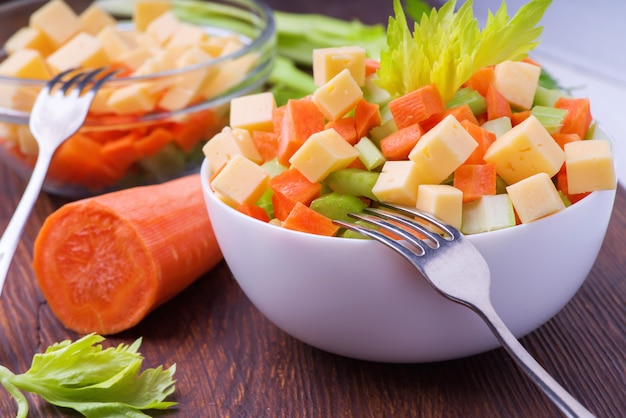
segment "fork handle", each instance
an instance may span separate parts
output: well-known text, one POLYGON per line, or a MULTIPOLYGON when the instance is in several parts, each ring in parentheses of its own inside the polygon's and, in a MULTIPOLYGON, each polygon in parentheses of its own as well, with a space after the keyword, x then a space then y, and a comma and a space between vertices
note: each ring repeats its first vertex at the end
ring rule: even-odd
POLYGON ((530 354, 520 343, 505 324, 490 303, 489 306, 478 309, 473 307, 489 326, 492 331, 503 347, 518 364, 525 373, 532 378, 534 382, 561 410, 568 417, 573 417, 578 418, 594 416, 556 381, 530 354))
POLYGON ((40 151, 32 173, 28 183, 15 211, 10 220, 0 240, 0 296, 2 293, 7 274, 24 227, 42 188, 52 156, 40 151))

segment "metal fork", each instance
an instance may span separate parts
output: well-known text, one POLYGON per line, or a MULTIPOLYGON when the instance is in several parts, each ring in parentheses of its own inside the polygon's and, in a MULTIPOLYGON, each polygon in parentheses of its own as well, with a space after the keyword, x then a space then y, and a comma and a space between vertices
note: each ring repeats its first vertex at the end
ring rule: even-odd
POLYGON ((334 221, 339 225, 385 244, 406 258, 413 266, 417 268, 432 286, 446 298, 470 308, 484 320, 501 344, 523 370, 561 410, 568 417, 594 417, 591 413, 565 390, 523 347, 495 311, 490 299, 490 272, 486 261, 474 246, 460 231, 417 209, 403 206, 380 203, 377 208, 369 208, 363 213, 349 215, 355 219, 367 222, 375 227, 343 221, 334 221), (380 231, 387 231, 403 239, 395 239, 380 231))
POLYGON ((0 296, 14 254, 25 224, 43 185, 52 157, 59 146, 82 126, 85 120, 91 104, 98 90, 115 72, 101 68, 94 70, 80 72, 74 69, 62 72, 49 81, 39 94, 32 109, 29 124, 30 130, 38 144, 38 156, 29 181, 15 211, 0 240, 0 296))

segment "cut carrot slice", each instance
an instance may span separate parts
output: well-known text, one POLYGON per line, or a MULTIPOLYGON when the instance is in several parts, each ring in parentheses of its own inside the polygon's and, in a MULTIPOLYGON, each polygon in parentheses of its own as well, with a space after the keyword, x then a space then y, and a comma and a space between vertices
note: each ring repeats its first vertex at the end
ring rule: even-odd
POLYGON ((331 219, 315 211, 302 203, 298 202, 294 207, 282 224, 283 227, 288 229, 315 234, 327 236, 334 236, 339 229, 339 226, 335 225, 331 219))
POLYGON ((254 218, 260 220, 264 222, 269 222, 269 217, 266 211, 262 208, 256 205, 248 204, 243 204, 238 207, 237 210, 242 213, 254 218))
POLYGON ((453 186, 463 192, 463 203, 469 202, 477 199, 485 195, 496 195, 496 172, 494 164, 464 164, 456 169, 454 173, 453 186))
POLYGON ((371 129, 380 125, 381 123, 381 116, 379 106, 378 104, 368 102, 362 98, 356 105, 354 116, 356 128, 356 133, 357 141, 363 137, 368 135, 371 129))
POLYGON ((512 112, 511 107, 509 103, 503 95, 499 93, 492 83, 488 88, 486 98, 485 96, 487 107, 487 116, 488 120, 496 119, 502 117, 512 117, 512 112))
POLYGON ((80 333, 114 334, 135 326, 151 311, 177 294, 217 264, 222 258, 203 200, 199 175, 193 175, 158 185, 139 187, 72 202, 61 207, 46 219, 35 241, 33 265, 40 288, 52 311, 66 327, 80 333))
POLYGON ((516 126, 521 123, 525 120, 532 114, 532 110, 525 110, 527 111, 513 112, 511 116, 511 124, 512 126, 516 126))
POLYGON ((323 130, 325 126, 324 116, 315 104, 310 98, 305 98, 301 99, 290 99, 287 104, 281 123, 278 150, 278 161, 285 166, 289 166, 289 160, 295 152, 312 134, 323 130))
POLYGON ((140 138, 135 142, 134 147, 141 156, 150 156, 154 155, 166 145, 173 140, 174 136, 171 131, 162 127, 158 127, 153 129, 146 135, 140 138))
POLYGON ((271 160, 277 156, 278 150, 278 135, 273 132, 257 131, 253 131, 252 135, 252 139, 264 163, 265 162, 271 160))
POLYGON ((269 183, 270 188, 275 192, 280 193, 289 199, 295 202, 300 202, 306 205, 310 204, 311 201, 319 196, 321 191, 321 184, 309 181, 300 171, 294 168, 290 168, 272 177, 269 183))
POLYGON ((334 129, 338 133, 349 143, 353 146, 360 139, 357 135, 357 131, 354 117, 348 116, 329 122, 325 125, 325 129, 334 129))
POLYGON ((567 109, 567 113, 564 119, 560 132, 565 134, 572 133, 577 134, 580 138, 584 139, 591 124, 592 120, 592 116, 590 108, 590 101, 586 98, 565 98, 561 97, 556 101, 554 107, 562 109, 567 109))
POLYGON ((484 67, 475 72, 465 84, 464 82, 464 86, 470 88, 474 90, 484 97, 488 96, 487 95, 488 89, 491 84, 495 81, 495 72, 493 66, 487 66, 489 67, 484 67))
POLYGON ((478 143, 478 147, 476 147, 470 156, 465 160, 464 164, 485 164, 484 157, 483 159, 485 153, 489 147, 496 139, 496 135, 476 124, 472 123, 467 120, 461 121, 461 124, 465 129, 478 143))
POLYGON ((381 139, 380 144, 381 151, 386 160, 407 160, 410 152, 415 146, 421 137, 422 133, 422 128, 418 123, 410 126, 400 129, 381 139))
POLYGON ((460 122, 467 120, 468 121, 478 125, 478 121, 476 117, 467 103, 462 105, 456 106, 451 108, 446 111, 446 115, 452 115, 460 122))
POLYGON ((416 123, 420 123, 435 115, 445 112, 445 106, 442 98, 437 88, 433 83, 419 88, 408 94, 392 100, 388 103, 388 107, 393 117, 397 127, 400 129, 407 127, 416 123))
POLYGON ((577 135, 579 134, 569 133, 570 134, 564 133, 555 133, 551 135, 556 142, 561 148, 562 149, 564 149, 565 144, 571 142, 579 141, 582 139, 577 135))

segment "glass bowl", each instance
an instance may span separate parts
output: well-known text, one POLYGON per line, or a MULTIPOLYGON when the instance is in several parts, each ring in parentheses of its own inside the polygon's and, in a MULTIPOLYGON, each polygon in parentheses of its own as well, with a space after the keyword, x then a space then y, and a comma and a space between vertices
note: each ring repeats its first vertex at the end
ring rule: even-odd
MULTIPOLYGON (((207 53, 207 59, 190 61, 163 69, 165 59, 160 59, 161 67, 149 67, 150 55, 137 62, 137 67, 125 71, 102 87, 81 130, 62 145, 53 158, 43 189, 47 192, 70 198, 79 198, 134 186, 161 182, 199 171, 203 156, 201 148, 206 141, 228 124, 229 103, 232 98, 261 90, 272 68, 276 51, 275 26, 271 9, 259 0, 226 0, 204 1, 172 0, 172 10, 180 23, 203 29, 202 45, 190 45, 207 53), (151 98, 142 110, 121 105, 111 109, 108 101, 112 95, 135 88, 150 85, 151 98), (203 87, 187 99, 176 94, 170 101, 164 99, 170 89, 185 89, 189 81, 203 76, 203 87)), ((19 78, 0 74, 0 163, 9 165, 21 178, 29 179, 37 154, 37 147, 28 128, 29 113, 38 92, 47 80, 19 78)), ((45 4, 45 0, 19 0, 0 5, 0 45, 5 45, 6 41, 21 28, 28 26, 30 15, 45 4)), ((125 36, 136 30, 132 17, 134 3, 122 1, 95 2, 115 19, 115 28, 125 36)), ((78 15, 94 3, 87 0, 68 0, 67 4, 78 15)), ((0 64, 9 56, 4 47, 0 52, 0 64)), ((149 48, 150 54, 155 54, 155 48, 149 48)))

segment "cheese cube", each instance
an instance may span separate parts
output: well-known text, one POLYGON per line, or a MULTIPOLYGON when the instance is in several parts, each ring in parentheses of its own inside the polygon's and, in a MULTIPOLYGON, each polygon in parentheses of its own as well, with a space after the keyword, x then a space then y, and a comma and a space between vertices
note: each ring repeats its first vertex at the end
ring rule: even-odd
POLYGON ((123 86, 113 91, 110 95, 107 101, 107 106, 113 111, 118 114, 146 113, 154 110, 156 106, 157 98, 152 89, 151 83, 147 82, 138 82, 136 83, 123 86))
POLYGON ((565 208, 564 202, 548 174, 541 172, 526 178, 506 187, 507 192, 515 210, 522 223, 527 223, 554 213, 559 211, 565 208))
POLYGON ((298 170, 311 182, 318 182, 323 180, 332 172, 346 167, 359 156, 359 153, 354 147, 344 140, 342 136, 333 129, 327 129, 322 131, 312 134, 296 152, 292 156, 288 161, 298 170))
POLYGON ((38 29, 30 27, 22 27, 16 32, 5 42, 4 47, 5 51, 9 54, 12 54, 21 49, 30 49, 39 51, 44 57, 50 54, 55 49, 46 36, 38 29))
POLYGON ((107 26, 95 35, 98 40, 104 49, 110 61, 117 61, 119 57, 131 50, 132 46, 129 42, 127 37, 123 36, 119 30, 112 26, 107 26))
POLYGON ((90 107, 89 111, 96 114, 100 114, 111 113, 112 111, 108 105, 108 101, 111 95, 116 88, 107 86, 103 86, 103 87, 99 89, 90 107))
POLYGON ((458 229, 462 224, 462 211, 463 203, 462 201, 463 195, 462 191, 450 185, 435 185, 423 184, 418 186, 416 208, 425 212, 432 214, 440 220, 458 229))
POLYGON ((129 68, 135 70, 139 68, 149 59, 154 55, 154 51, 143 45, 140 45, 133 47, 119 55, 115 61, 123 64, 129 68))
POLYGON ((46 62, 54 71, 59 72, 74 68, 95 68, 107 66, 111 62, 100 41, 95 37, 82 31, 46 58, 46 62))
POLYGON ((270 92, 264 92, 262 93, 254 94, 233 98, 230 104, 230 126, 234 128, 239 128, 246 129, 251 132, 254 131, 265 131, 269 132, 273 131, 273 113, 276 107, 274 95, 270 92))
POLYGON ((416 204, 420 179, 420 172, 415 163, 409 160, 402 160, 398 161, 388 161, 384 163, 379 176, 376 182, 372 188, 372 193, 381 201, 412 206, 416 204))
POLYGON ((35 79, 46 80, 52 76, 46 65, 43 57, 39 51, 30 49, 22 49, 8 56, 5 60, 0 63, 0 75, 26 79, 35 79))
POLYGON ((194 45, 199 45, 207 35, 201 26, 187 23, 181 23, 177 31, 171 36, 166 45, 166 48, 188 48, 194 45))
POLYGON ((82 30, 82 25, 76 13, 62 0, 51 0, 31 14, 29 22, 29 26, 38 30, 45 34, 52 43, 56 49, 82 30))
POLYGON ((34 104, 38 94, 38 88, 16 85, 0 84, 0 107, 27 112, 31 110, 34 104))
POLYGON ((421 173, 422 183, 439 184, 444 180, 470 156, 478 144, 468 132, 463 127, 454 116, 449 115, 423 135, 409 154, 409 159, 416 164, 421 173))
POLYGON ((82 31, 95 36, 106 27, 114 27, 116 23, 114 18, 95 3, 92 3, 89 7, 82 12, 78 17, 82 27, 82 31))
POLYGON ((19 125, 17 128, 18 144, 21 152, 26 155, 36 156, 38 152, 39 147, 37 142, 27 125, 19 125))
POLYGON ((612 151, 611 146, 608 140, 599 139, 570 142, 564 145, 568 193, 573 194, 596 191, 597 190, 608 190, 615 189, 617 185, 612 151))
POLYGON ((505 61, 495 65, 495 77, 494 81, 496 90, 515 108, 521 110, 527 110, 531 108, 534 100, 535 93, 538 87, 541 70, 539 66, 525 62, 519 61, 505 61))
POLYGON ((554 176, 561 168, 565 160, 565 153, 535 116, 531 116, 502 135, 493 142, 485 153, 484 158, 486 162, 495 164, 497 173, 507 184, 513 184, 525 178, 541 172, 545 173, 550 177, 554 176))
POLYGON ((326 83, 344 69, 348 69, 353 78, 359 86, 365 86, 365 49, 357 46, 348 46, 346 47, 341 47, 321 48, 313 50, 313 72, 315 85, 319 87, 326 83))
POLYGON ((225 92, 244 80, 252 67, 257 62, 258 58, 257 54, 251 53, 242 56, 230 61, 226 61, 221 64, 212 78, 208 82, 203 91, 202 96, 206 98, 217 96, 225 92))
POLYGON ((164 46, 181 27, 181 23, 172 10, 168 10, 154 19, 148 25, 145 32, 149 37, 157 41, 160 45, 164 46))
POLYGON ((342 117, 356 106, 356 105, 363 96, 362 90, 351 75, 349 69, 344 69, 323 85, 317 88, 313 95, 314 102, 327 119, 333 121, 342 117))
POLYGON ((233 156, 212 180, 211 186, 220 199, 232 207, 236 208, 244 204, 254 204, 262 195, 267 190, 269 183, 269 173, 260 166, 246 158, 240 154, 233 156))
POLYGON ((237 128, 232 128, 227 126, 222 131, 218 133, 203 146, 203 152, 213 173, 217 172, 230 160, 236 155, 242 155, 253 162, 258 164, 262 162, 262 158, 248 131, 237 128))
POLYGON ((171 0, 135 0, 134 2, 133 21, 136 28, 140 31, 145 31, 149 24, 159 16, 167 11, 171 10, 171 0))

